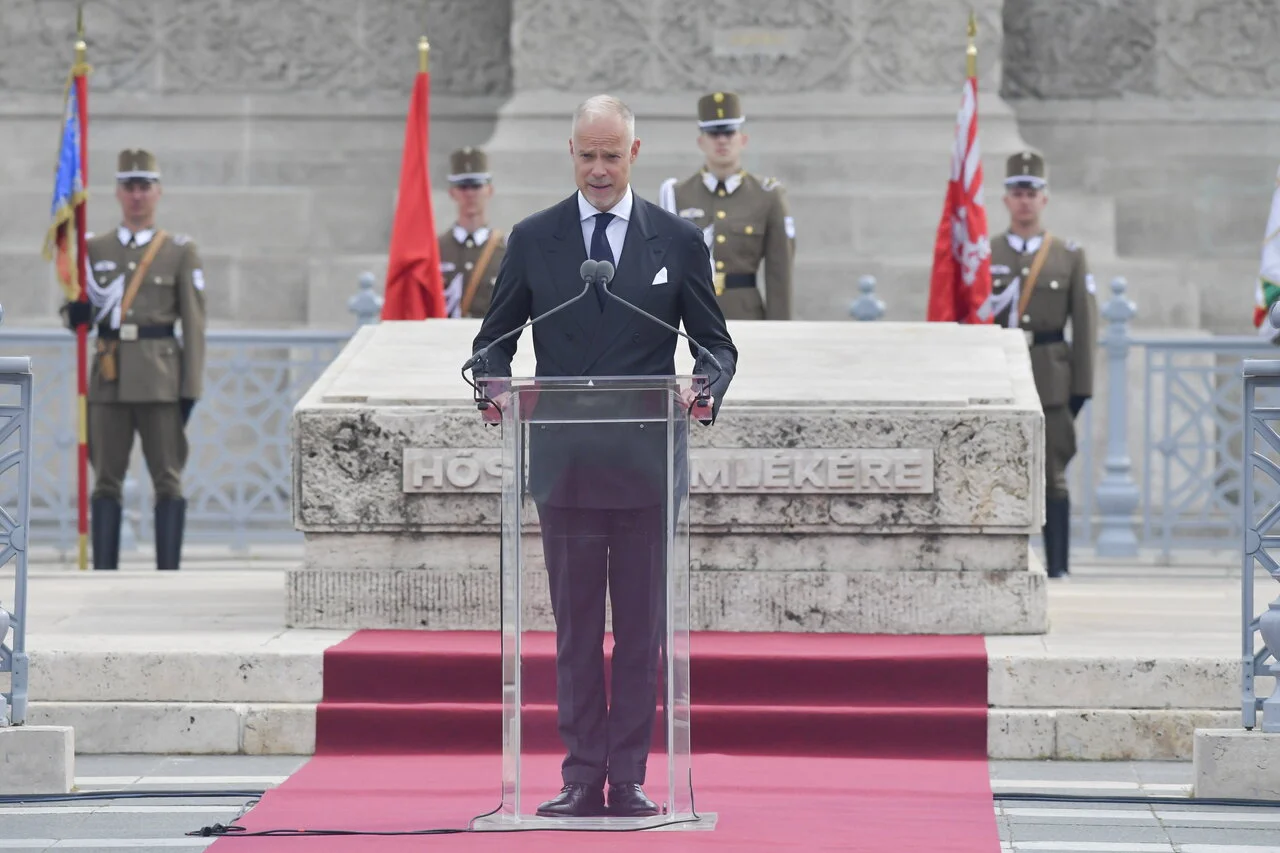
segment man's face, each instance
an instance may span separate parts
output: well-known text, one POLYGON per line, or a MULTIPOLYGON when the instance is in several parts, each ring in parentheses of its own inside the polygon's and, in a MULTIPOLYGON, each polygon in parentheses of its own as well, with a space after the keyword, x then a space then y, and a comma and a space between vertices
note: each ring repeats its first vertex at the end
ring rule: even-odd
POLYGON ((152 221, 161 195, 160 182, 142 179, 132 178, 117 183, 116 197, 121 207, 123 217, 127 223, 144 224, 152 221))
POLYGON ((1014 186, 1007 188, 1004 198, 1004 202, 1014 225, 1025 228, 1037 226, 1048 200, 1047 192, 1040 189, 1014 186))
POLYGON ((573 158, 577 186, 589 203, 602 212, 609 210, 624 196, 629 183, 630 171, 640 148, 640 140, 629 138, 626 124, 620 116, 585 117, 575 129, 569 148, 573 158))
POLYGON ((742 153, 748 141, 746 133, 733 129, 727 130, 705 131, 698 136, 698 145, 704 154, 708 165, 713 169, 726 170, 737 168, 741 162, 742 153))
POLYGON ((486 214, 489 200, 492 196, 493 190, 492 184, 481 182, 469 182, 449 187, 449 194, 456 206, 459 219, 477 217, 483 220, 486 214))

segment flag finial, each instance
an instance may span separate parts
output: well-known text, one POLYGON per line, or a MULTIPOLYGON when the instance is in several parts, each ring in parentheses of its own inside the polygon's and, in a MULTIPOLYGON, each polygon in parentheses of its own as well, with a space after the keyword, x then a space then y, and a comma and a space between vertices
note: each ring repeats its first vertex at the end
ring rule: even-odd
POLYGON ((975 42, 977 31, 977 25, 976 16, 972 8, 969 14, 967 30, 968 39, 968 43, 966 51, 966 66, 967 76, 972 77, 976 77, 976 66, 977 50, 975 42))
POLYGON ((77 8, 76 25, 75 60, 77 64, 82 64, 85 59, 85 55, 87 47, 84 37, 83 8, 83 3, 78 3, 77 8))
POLYGON ((429 66, 429 43, 426 36, 422 35, 418 41, 419 63, 419 69, 420 73, 427 73, 429 66))

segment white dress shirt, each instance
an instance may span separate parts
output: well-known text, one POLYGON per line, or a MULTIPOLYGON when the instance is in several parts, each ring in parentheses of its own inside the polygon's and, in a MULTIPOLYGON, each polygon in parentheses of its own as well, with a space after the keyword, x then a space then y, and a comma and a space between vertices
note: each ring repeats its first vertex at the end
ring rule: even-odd
MULTIPOLYGON (((607 224, 605 233, 613 255, 615 269, 620 266, 622 252, 633 205, 633 195, 629 184, 623 196, 612 208, 605 212, 614 214, 614 218, 607 224)), ((591 257, 591 243, 596 224, 595 215, 600 212, 579 192, 577 196, 587 259, 591 257)))

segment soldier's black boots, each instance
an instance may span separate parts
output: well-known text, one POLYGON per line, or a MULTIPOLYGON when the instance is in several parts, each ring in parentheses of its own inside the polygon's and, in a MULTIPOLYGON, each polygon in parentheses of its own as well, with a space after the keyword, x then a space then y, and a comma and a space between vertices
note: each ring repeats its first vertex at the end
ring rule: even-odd
POLYGON ((93 565, 94 570, 117 570, 118 562, 122 515, 122 507, 120 503, 110 498, 96 497, 91 500, 91 511, 90 518, 93 565))
POLYGON ((154 513, 157 570, 178 570, 180 565, 180 555, 182 546, 185 518, 186 500, 181 498, 169 498, 156 501, 154 513))
POLYGON ((1046 500, 1046 520, 1043 531, 1047 573, 1050 578, 1060 578, 1066 576, 1069 572, 1070 510, 1070 499, 1055 499, 1051 498, 1046 500))

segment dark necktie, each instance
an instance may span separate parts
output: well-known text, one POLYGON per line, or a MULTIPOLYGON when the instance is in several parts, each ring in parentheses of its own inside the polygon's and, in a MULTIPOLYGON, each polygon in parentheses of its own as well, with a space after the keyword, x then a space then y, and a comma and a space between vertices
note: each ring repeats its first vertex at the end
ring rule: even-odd
MULTIPOLYGON (((611 213, 598 213, 594 215, 595 225, 591 240, 590 260, 607 261, 617 267, 606 233, 607 226, 616 216, 611 213)), ((605 308, 607 298, 603 285, 598 278, 595 284, 597 298, 602 312, 605 308)))

